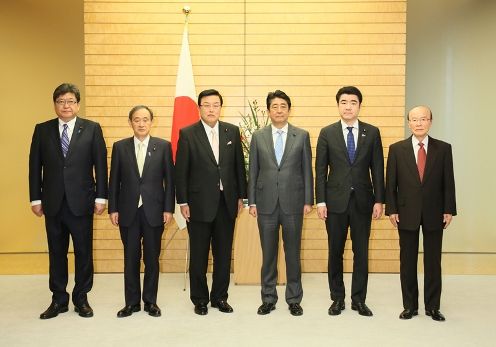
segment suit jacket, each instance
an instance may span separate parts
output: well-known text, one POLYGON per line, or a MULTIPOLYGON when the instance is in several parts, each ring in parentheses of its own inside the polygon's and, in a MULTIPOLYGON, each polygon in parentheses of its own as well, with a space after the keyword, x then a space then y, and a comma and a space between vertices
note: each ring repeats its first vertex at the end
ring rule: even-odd
POLYGON ((95 198, 107 199, 107 150, 100 125, 95 122, 77 117, 67 155, 64 159, 61 146, 58 118, 53 119, 36 125, 32 139, 29 158, 29 177, 30 201, 41 200, 44 213, 48 216, 55 216, 60 209, 62 201, 65 195, 69 207, 75 216, 93 215, 95 198))
POLYGON ((188 203, 190 210, 190 220, 205 222, 212 222, 216 215, 220 198, 219 189, 219 183, 222 179, 223 192, 230 217, 236 219, 238 208, 238 199, 246 198, 246 176, 239 128, 231 124, 219 121, 219 165, 216 160, 203 125, 201 121, 180 130, 176 159, 175 170, 177 203, 188 203))
POLYGON ((280 165, 277 164, 274 147, 271 125, 255 131, 252 137, 250 147, 248 197, 250 205, 256 204, 258 213, 269 214, 275 210, 278 200, 282 211, 286 214, 302 214, 304 204, 313 205, 313 185, 312 158, 309 133, 288 123, 288 131, 286 143, 280 165))
POLYGON ((109 190, 109 204, 108 209, 109 213, 119 212, 119 224, 125 227, 130 226, 133 221, 138 210, 138 202, 141 195, 145 215, 149 224, 153 227, 163 225, 163 212, 173 212, 175 203, 174 196, 174 188, 172 152, 170 142, 156 137, 150 137, 146 154, 142 174, 140 178, 135 151, 134 136, 115 142, 113 146, 110 175, 109 190))
POLYGON ((351 192, 354 191, 358 209, 363 213, 371 213, 374 203, 384 203, 384 164, 383 149, 379 129, 369 124, 358 121, 358 136, 354 162, 352 164, 349 159, 341 123, 340 121, 322 128, 317 143, 315 170, 316 174, 316 195, 317 203, 325 202, 330 213, 343 213, 347 208, 351 192))
POLYGON ((451 145, 442 141, 429 137, 426 164, 423 181, 421 183, 416 162, 411 137, 390 146, 387 164, 386 187, 386 215, 399 214, 399 229, 412 230, 417 230, 422 222, 423 230, 439 230, 443 228, 443 213, 456 215, 455 188, 451 145))

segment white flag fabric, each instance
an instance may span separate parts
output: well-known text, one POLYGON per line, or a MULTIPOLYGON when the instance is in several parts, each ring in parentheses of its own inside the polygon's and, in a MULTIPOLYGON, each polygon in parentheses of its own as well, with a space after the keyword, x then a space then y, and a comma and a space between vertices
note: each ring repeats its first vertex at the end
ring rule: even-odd
MULTIPOLYGON (((172 126, 171 140, 174 163, 176 159, 177 144, 179 136, 179 130, 184 127, 192 124, 199 120, 199 113, 196 101, 196 93, 188 37, 188 24, 185 23, 182 39, 182 43, 176 80, 176 86, 172 126)), ((184 229, 186 226, 186 221, 180 212, 180 208, 176 201, 174 217, 179 229, 184 229)))

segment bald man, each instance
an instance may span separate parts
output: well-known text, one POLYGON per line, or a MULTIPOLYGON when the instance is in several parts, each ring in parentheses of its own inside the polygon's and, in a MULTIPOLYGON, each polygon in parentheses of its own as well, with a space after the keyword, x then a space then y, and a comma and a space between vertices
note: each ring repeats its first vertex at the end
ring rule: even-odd
POLYGON ((446 317, 440 312, 441 282, 441 257, 443 230, 447 228, 456 212, 455 187, 451 144, 427 136, 432 123, 432 112, 427 106, 418 106, 411 110, 407 117, 412 136, 390 146, 386 174, 386 212, 392 224, 398 229, 400 246, 400 275, 404 310, 400 313, 399 319, 410 319, 418 314, 418 297, 417 264, 419 241, 419 231, 422 226, 424 255, 424 301, 426 315, 437 321, 444 321, 446 317))

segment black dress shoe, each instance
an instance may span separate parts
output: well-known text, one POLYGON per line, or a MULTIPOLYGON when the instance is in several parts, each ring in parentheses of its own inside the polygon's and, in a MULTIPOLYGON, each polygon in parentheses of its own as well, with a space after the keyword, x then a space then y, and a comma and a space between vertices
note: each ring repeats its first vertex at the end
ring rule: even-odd
POLYGON ((68 311, 68 305, 66 304, 59 304, 56 302, 52 302, 48 308, 42 313, 40 315, 40 319, 48 319, 56 317, 59 313, 63 313, 68 311))
POLYGON ((161 311, 159 307, 156 304, 152 303, 145 303, 144 306, 144 311, 148 312, 149 315, 155 317, 160 317, 161 315, 161 311))
POLYGON ((141 310, 141 308, 140 304, 135 304, 137 305, 127 305, 119 311, 118 310, 117 317, 120 318, 127 317, 132 315, 135 312, 137 312, 141 310))
POLYGON ((207 315, 208 313, 208 309, 207 305, 202 303, 203 304, 196 304, 194 310, 195 313, 199 315, 207 315))
POLYGON ((362 302, 352 302, 351 309, 352 307, 352 310, 358 311, 359 314, 363 316, 373 316, 373 315, 372 311, 368 308, 366 304, 362 302))
POLYGON ((221 300, 215 303, 212 302, 211 305, 212 307, 217 308, 222 312, 225 313, 231 313, 233 312, 233 308, 224 300, 221 300))
POLYGON ((274 303, 269 303, 265 302, 258 308, 257 313, 257 314, 261 315, 265 315, 270 313, 271 311, 275 310, 276 307, 274 303))
POLYGON ((413 316, 417 316, 418 314, 418 310, 406 309, 400 313, 399 318, 403 320, 411 319, 413 316))
POLYGON ((328 314, 331 315, 337 315, 341 314, 341 311, 345 310, 345 305, 344 300, 340 299, 336 300, 335 300, 329 308, 328 310, 328 314))
POLYGON ((93 311, 89 304, 86 302, 79 305, 75 305, 75 313, 76 311, 79 315, 80 316, 86 318, 93 317, 93 311))
POLYGON ((289 307, 290 313, 294 316, 299 316, 303 315, 303 309, 300 305, 299 303, 290 303, 288 309, 289 307))
POLYGON ((426 315, 431 317, 433 320, 438 321, 445 321, 446 319, 442 313, 438 310, 426 310, 426 315))

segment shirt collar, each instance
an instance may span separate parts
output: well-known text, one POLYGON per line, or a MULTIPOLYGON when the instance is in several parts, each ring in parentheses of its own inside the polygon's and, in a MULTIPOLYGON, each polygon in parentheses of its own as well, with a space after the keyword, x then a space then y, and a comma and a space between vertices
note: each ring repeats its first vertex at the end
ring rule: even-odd
POLYGON ((201 119, 201 123, 202 123, 205 130, 208 135, 210 135, 211 131, 214 130, 218 136, 219 132, 219 122, 218 120, 214 126, 215 127, 211 127, 206 123, 202 120, 201 119))
POLYGON ((139 143, 143 143, 146 149, 147 147, 148 149, 148 144, 150 139, 150 135, 149 135, 142 141, 141 141, 137 138, 134 136, 133 137, 134 142, 134 146, 137 147, 139 143))
POLYGON ((70 129, 72 129, 74 128, 77 117, 74 117, 73 119, 67 122, 65 122, 59 118, 58 119, 59 127, 63 127, 64 124, 67 124, 70 129))
POLYGON ((271 124, 272 132, 272 134, 276 134, 278 132, 276 131, 282 130, 284 134, 285 132, 286 134, 288 133, 289 123, 286 123, 285 126, 284 126, 281 128, 280 129, 275 127, 275 126, 271 124))
MULTIPOLYGON (((343 131, 345 130, 348 131, 348 129, 346 129, 350 126, 347 124, 341 119, 342 120, 340 120, 343 131)), ((352 125, 352 126, 354 129, 358 129, 358 124, 359 126, 358 118, 352 125)))
MULTIPOLYGON (((419 140, 414 136, 412 136, 412 143, 414 148, 417 149, 418 149, 419 140)), ((428 146, 429 138, 428 134, 422 141, 423 142, 425 150, 428 146)))

